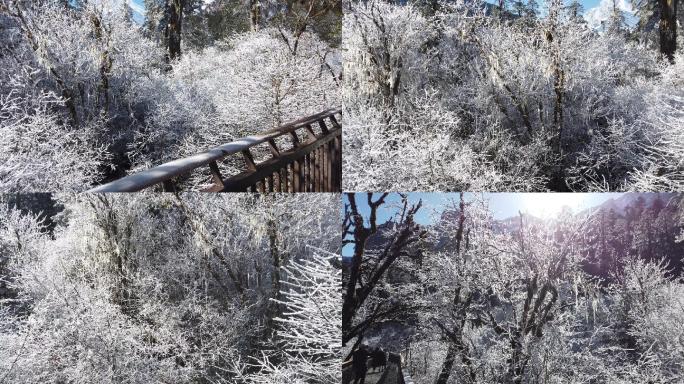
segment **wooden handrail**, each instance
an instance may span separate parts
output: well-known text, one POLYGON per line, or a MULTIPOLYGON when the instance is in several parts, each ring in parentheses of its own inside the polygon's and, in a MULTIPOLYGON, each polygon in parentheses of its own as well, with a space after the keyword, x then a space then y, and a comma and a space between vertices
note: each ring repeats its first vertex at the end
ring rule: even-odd
POLYGON ((341 190, 341 109, 330 109, 323 112, 297 120, 253 136, 248 136, 189 157, 172 161, 91 189, 87 192, 136 192, 155 185, 162 184, 165 191, 176 189, 173 179, 187 174, 200 167, 209 167, 214 185, 204 190, 209 192, 250 190, 264 192, 273 191, 284 192, 288 191, 295 192, 305 191, 330 192, 341 190), (225 179, 221 175, 217 162, 236 154, 242 154, 248 169, 239 174, 225 179), (257 165, 254 161, 250 149, 262 143, 269 143, 272 158, 257 165), (291 137, 293 148, 282 152, 274 140, 286 135, 291 137), (310 138, 307 142, 302 142, 298 131, 304 129, 310 138), (322 133, 316 136, 311 126, 317 122, 322 133), (326 123, 326 119, 331 123, 330 128, 326 123), (335 116, 340 116, 339 122, 335 116))

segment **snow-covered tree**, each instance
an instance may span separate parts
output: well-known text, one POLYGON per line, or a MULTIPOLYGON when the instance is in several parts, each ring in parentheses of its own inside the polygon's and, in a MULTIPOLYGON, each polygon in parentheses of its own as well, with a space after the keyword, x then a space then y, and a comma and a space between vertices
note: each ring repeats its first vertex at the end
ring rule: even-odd
MULTIPOLYGON (((657 51, 631 41, 626 33, 603 33, 592 28, 557 1, 547 1, 543 17, 513 17, 510 21, 491 16, 477 3, 443 3, 436 14, 414 4, 399 5, 379 0, 351 4, 344 21, 345 73, 343 93, 347 134, 344 143, 344 182, 347 189, 396 190, 436 190, 563 191, 656 189, 658 184, 674 191, 679 189, 681 151, 670 144, 681 128, 676 114, 679 91, 663 84, 661 78, 677 71, 677 63, 669 65, 659 61, 657 51), (643 111, 652 103, 657 119, 666 120, 667 124, 644 125, 643 111), (668 165, 658 169, 655 158, 668 165), (659 99, 648 95, 651 91, 660 94, 659 99)), ((616 5, 614 14, 622 18, 622 11, 616 5)))
POLYGON ((251 196, 141 195, 62 195, 57 198, 65 209, 53 220, 60 223, 51 235, 36 217, 5 209, 0 217, 0 247, 3 296, 0 305, 0 369, 7 380, 14 382, 196 382, 241 382, 241 375, 267 375, 267 368, 255 365, 267 352, 275 369, 307 375, 335 374, 340 340, 339 303, 340 265, 328 256, 339 252, 339 237, 335 233, 339 196, 321 194, 307 197, 285 196, 251 196), (314 302, 326 310, 319 323, 301 323, 297 329, 286 325, 303 314, 296 312, 299 299, 314 302), (313 331, 314 324, 318 327, 307 342, 296 338, 297 332, 313 331), (250 362, 245 371, 235 372, 242 362, 250 362), (314 295, 307 299, 299 295, 305 292, 314 295), (312 254, 307 244, 318 250, 312 254), (5 284, 10 291, 5 299, 5 284))
MULTIPOLYGON (((320 38, 340 32, 331 4, 318 2, 304 24, 285 24, 274 15, 283 10, 275 4, 269 4, 269 18, 257 32, 224 26, 229 32, 212 35, 210 24, 223 22, 212 18, 227 4, 220 2, 206 3, 198 0, 148 1, 145 25, 140 27, 120 0, 85 2, 3 0, 0 4, 0 46, 4 52, 0 57, 0 122, 3 140, 0 144, 0 183, 4 190, 25 191, 78 191, 166 161, 197 153, 243 136, 257 133, 287 122, 340 105, 338 84, 341 76, 339 50, 320 38), (330 9, 329 31, 311 29, 323 8, 330 9)), ((241 164, 228 162, 225 166, 229 175, 241 164)), ((241 3, 229 5, 231 9, 247 7, 241 3)), ((201 182, 190 181, 193 187, 201 182)))
POLYGON ((313 256, 305 260, 292 262, 289 267, 282 267, 289 277, 282 299, 276 301, 284 307, 282 317, 274 318, 278 325, 276 336, 283 349, 280 356, 270 357, 266 353, 251 364, 259 367, 261 373, 244 377, 245 382, 259 384, 306 383, 332 383, 341 381, 341 372, 339 368, 341 341, 341 295, 339 290, 341 283, 341 270, 335 265, 339 265, 339 255, 325 253, 318 250, 313 250, 313 256), (275 358, 284 360, 285 364, 277 365, 272 362, 275 358))

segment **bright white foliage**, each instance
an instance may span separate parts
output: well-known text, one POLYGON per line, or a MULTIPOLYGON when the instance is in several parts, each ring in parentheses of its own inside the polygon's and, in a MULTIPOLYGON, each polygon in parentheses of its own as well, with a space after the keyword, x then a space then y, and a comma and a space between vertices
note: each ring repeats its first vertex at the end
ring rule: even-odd
POLYGON ((414 4, 397 5, 379 0, 353 3, 344 20, 345 72, 343 95, 345 102, 344 184, 349 190, 471 190, 522 191, 555 189, 588 190, 682 190, 681 107, 681 79, 672 74, 681 72, 681 58, 673 66, 659 62, 655 51, 628 41, 622 33, 600 34, 565 14, 557 1, 548 1, 548 16, 538 19, 523 18, 503 21, 483 14, 478 3, 441 2, 434 12, 414 4))
POLYGON ((0 377, 9 382, 143 383, 158 382, 241 382, 234 368, 249 360, 249 374, 270 376, 269 368, 252 365, 262 357, 260 350, 289 357, 277 362, 275 369, 306 377, 333 377, 337 373, 336 354, 340 337, 339 310, 339 270, 327 257, 311 255, 307 243, 320 250, 316 254, 325 255, 340 252, 335 220, 339 197, 321 194, 304 197, 295 196, 207 195, 168 196, 139 194, 126 196, 64 195, 58 199, 66 209, 53 219, 60 223, 51 235, 35 218, 3 207, 0 216, 0 263, 3 281, 8 281, 16 297, 0 303, 0 377), (281 299, 285 308, 274 322, 284 324, 304 316, 297 311, 301 302, 316 303, 324 312, 319 322, 303 323, 296 327, 276 327, 284 345, 269 338, 270 299, 276 296, 274 282, 276 268, 281 269, 281 299), (278 268, 272 250, 272 244, 278 249, 278 268))
MULTIPOLYGON (((299 36, 296 54, 292 54, 293 34, 285 29, 265 28, 257 32, 237 33, 224 41, 215 41, 208 48, 194 51, 185 46, 181 59, 165 64, 162 47, 145 35, 142 27, 127 20, 120 0, 87 1, 81 8, 70 8, 60 1, 28 2, 16 0, 3 0, 0 4, 0 49, 7 53, 0 56, 0 188, 18 191, 82 191, 98 182, 202 151, 246 135, 254 134, 298 118, 341 105, 338 81, 340 75, 339 50, 331 47, 315 34, 307 31, 299 36)), ((239 164, 227 163, 231 173, 239 164)))
POLYGON ((282 268, 289 276, 289 280, 286 284, 288 288, 284 295, 284 301, 278 301, 286 307, 282 318, 275 318, 279 325, 278 336, 284 349, 287 364, 279 366, 272 364, 267 354, 257 360, 261 373, 244 377, 247 383, 262 384, 275 384, 336 383, 341 381, 341 371, 339 367, 341 344, 341 271, 332 265, 339 259, 339 255, 325 253, 315 249, 311 258, 293 262, 291 266, 282 268))
POLYGON ((142 160, 149 159, 155 162, 187 156, 247 135, 252 135, 306 115, 314 114, 340 104, 339 91, 334 78, 324 66, 326 53, 330 49, 314 35, 307 33, 301 36, 297 55, 293 55, 278 31, 270 29, 236 35, 226 42, 199 52, 190 52, 175 63, 172 73, 152 75, 151 79, 135 85, 137 97, 148 102, 151 110, 147 123, 149 129, 137 138, 137 146, 149 146, 153 148, 152 153, 142 153, 142 160))
MULTIPOLYGON (((399 261, 393 265, 381 287, 378 299, 390 300, 414 308, 388 321, 403 322, 417 331, 411 338, 397 341, 397 345, 407 345, 405 369, 416 383, 435 383, 451 349, 456 351, 448 383, 621 383, 677 383, 682 381, 684 320, 683 284, 681 278, 672 276, 662 262, 645 260, 626 254, 614 255, 619 261, 609 282, 589 273, 590 254, 601 251, 602 243, 591 232, 602 220, 600 215, 573 215, 568 211, 561 212, 556 218, 543 220, 526 215, 497 221, 485 201, 476 196, 465 203, 460 251, 456 250, 459 223, 461 219, 458 202, 441 205, 440 216, 428 229, 430 233, 420 250, 408 250, 404 261, 414 260, 409 272, 399 272, 404 266, 399 261), (510 364, 514 358, 523 369, 516 374, 510 364), (460 344, 452 342, 454 333, 460 344), (476 376, 475 382, 470 380, 471 372, 476 376)), ((627 232, 635 236, 644 236, 638 219, 627 232)), ((674 242, 676 230, 650 241, 674 242)), ((675 261, 677 255, 660 255, 675 261)), ((623 241, 624 232, 619 232, 617 241, 623 241)), ((682 252, 676 246, 671 252, 682 252)), ((388 344, 395 340, 383 340, 388 344)))

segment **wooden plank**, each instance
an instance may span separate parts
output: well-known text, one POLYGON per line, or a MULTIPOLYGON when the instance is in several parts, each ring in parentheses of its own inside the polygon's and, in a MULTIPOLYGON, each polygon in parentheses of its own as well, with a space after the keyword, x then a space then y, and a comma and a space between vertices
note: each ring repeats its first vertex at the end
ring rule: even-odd
POLYGON ((306 125, 305 127, 308 134, 309 134, 309 138, 310 137, 308 141, 309 143, 314 142, 319 138, 319 136, 315 134, 311 125, 306 125))
POLYGON ((281 187, 280 191, 283 192, 288 192, 288 173, 287 164, 285 164, 285 166, 280 169, 280 177, 281 187))
POLYGON ((329 163, 330 159, 329 152, 327 146, 328 145, 326 145, 322 147, 322 148, 324 160, 323 169, 324 167, 323 174, 324 172, 323 187, 325 192, 329 192, 329 163))
POLYGON ((253 157, 250 150, 246 149, 240 152, 243 154, 243 155, 247 170, 250 171, 256 171, 256 165, 253 157))
POLYGON ((324 156, 322 149, 322 147, 317 148, 318 160, 318 176, 319 188, 320 192, 324 192, 324 172, 323 168, 324 156))
POLYGON ((343 157, 342 150, 342 144, 341 135, 336 137, 334 140, 335 151, 336 155, 335 171, 336 177, 336 182, 334 186, 335 192, 342 192, 342 155, 343 157))
POLYGON ((316 161, 314 165, 314 192, 320 192, 321 190, 321 153, 320 149, 316 149, 316 161))
POLYGON ((313 192, 313 174, 314 168, 313 164, 314 158, 313 152, 312 152, 306 155, 307 170, 306 181, 306 191, 309 192, 313 192))
POLYGON ((218 188, 222 189, 224 188, 223 183, 223 177, 219 169, 216 161, 213 161, 209 163, 210 172, 212 176, 212 181, 214 185, 218 188))
POLYGON ((272 174, 273 179, 273 192, 277 192, 276 193, 280 192, 281 183, 280 178, 280 171, 277 171, 272 174))
POLYGON ((300 176, 301 175, 300 170, 300 163, 296 160, 298 159, 294 159, 293 164, 293 192, 300 192, 299 188, 301 183, 300 176))
POLYGON ((300 184, 298 193, 299 192, 306 192, 306 184, 305 179, 306 175, 305 174, 305 155, 304 157, 300 157, 297 161, 300 165, 300 184))
MULTIPOLYGON (((298 148, 294 148, 290 150, 281 152, 280 157, 268 160, 256 165, 256 171, 252 172, 246 171, 224 180, 225 191, 236 191, 243 190, 249 185, 265 177, 270 173, 279 169, 285 164, 295 163, 298 164, 296 160, 301 159, 307 154, 311 152, 334 139, 335 135, 329 135, 319 139, 314 143, 303 145, 298 148)), ((295 173, 293 164, 291 186, 288 190, 294 191, 295 186, 300 186, 299 181, 302 175, 298 165, 295 173)))
POLYGON ((325 123, 326 122, 322 119, 318 121, 320 127, 323 134, 324 135, 325 135, 329 133, 329 131, 325 123))
POLYGON ((331 121, 334 127, 338 128, 342 128, 341 127, 334 115, 335 114, 333 114, 329 116, 329 118, 331 121))
POLYGON ((272 140, 268 140, 269 148, 270 151, 273 157, 278 157, 280 152, 274 139, 270 139, 272 140))
POLYGON ((326 143, 326 147, 328 154, 328 160, 327 165, 328 169, 327 188, 327 192, 331 192, 334 190, 333 183, 334 160, 335 156, 335 150, 333 141, 326 143))

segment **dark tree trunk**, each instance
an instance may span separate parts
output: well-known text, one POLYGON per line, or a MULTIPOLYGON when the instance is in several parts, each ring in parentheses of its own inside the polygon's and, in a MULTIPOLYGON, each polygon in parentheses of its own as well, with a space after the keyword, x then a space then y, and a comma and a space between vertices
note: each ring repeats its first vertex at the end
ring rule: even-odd
POLYGON ((272 278, 271 285, 272 291, 271 296, 273 300, 269 301, 267 310, 266 327, 267 338, 275 337, 275 318, 279 317, 282 313, 282 305, 279 303, 282 299, 282 278, 281 269, 285 261, 285 256, 280 251, 278 244, 278 229, 274 220, 270 218, 267 223, 267 235, 269 239, 269 246, 272 262, 272 278))
POLYGON ((168 0, 166 9, 168 18, 165 30, 165 35, 167 42, 167 61, 170 61, 180 57, 181 51, 182 16, 184 4, 184 0, 168 0))
POLYGON ((660 51, 672 62, 674 59, 674 54, 676 49, 677 21, 676 13, 677 11, 677 0, 659 0, 661 11, 661 16, 659 25, 660 41, 660 51))
POLYGON ((454 363, 459 353, 458 349, 454 343, 450 343, 446 356, 439 374, 435 383, 436 384, 446 384, 449 378, 451 372, 453 368, 454 363))
POLYGON ((259 30, 261 11, 261 4, 259 0, 250 0, 250 24, 253 31, 257 31, 259 30))

